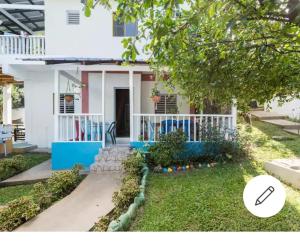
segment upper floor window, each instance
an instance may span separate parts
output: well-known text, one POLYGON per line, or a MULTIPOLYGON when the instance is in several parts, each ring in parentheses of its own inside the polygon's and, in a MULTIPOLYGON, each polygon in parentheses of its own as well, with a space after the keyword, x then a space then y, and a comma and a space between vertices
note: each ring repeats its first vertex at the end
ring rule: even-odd
POLYGON ((138 29, 137 22, 132 23, 125 23, 117 19, 113 18, 113 36, 118 37, 125 37, 136 36, 138 33, 138 29))
POLYGON ((177 101, 177 95, 160 94, 161 99, 160 100, 156 105, 155 112, 155 114, 177 114, 178 110, 177 101))
POLYGON ((80 12, 75 10, 67 10, 66 15, 67 24, 70 25, 79 25, 80 23, 80 12))

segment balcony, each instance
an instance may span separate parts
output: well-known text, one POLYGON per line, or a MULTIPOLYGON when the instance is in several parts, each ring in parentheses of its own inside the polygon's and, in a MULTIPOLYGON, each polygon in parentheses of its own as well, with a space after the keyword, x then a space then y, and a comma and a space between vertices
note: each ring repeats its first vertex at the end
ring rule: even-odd
POLYGON ((45 37, 43 36, 30 36, 10 35, 0 35, 0 56, 6 56, 27 57, 31 57, 44 56, 45 54, 45 37))

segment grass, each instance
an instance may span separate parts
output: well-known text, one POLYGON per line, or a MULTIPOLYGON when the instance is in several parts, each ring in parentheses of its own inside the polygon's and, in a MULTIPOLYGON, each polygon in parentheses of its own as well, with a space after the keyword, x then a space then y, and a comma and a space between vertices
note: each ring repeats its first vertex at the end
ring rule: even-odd
POLYGON ((250 138, 253 145, 253 161, 247 161, 237 164, 228 164, 211 168, 204 168, 185 173, 169 175, 155 174, 151 174, 146 192, 146 202, 143 208, 139 210, 138 216, 131 227, 131 231, 300 231, 300 192, 286 185, 287 197, 286 204, 280 213, 270 218, 264 219, 258 218, 249 213, 244 206, 242 197, 244 188, 248 180, 257 175, 265 174, 262 163, 266 161, 277 158, 294 157, 300 154, 300 138, 286 133, 274 126, 255 121, 252 128, 241 125, 241 134, 250 138), (293 137, 294 140, 276 141, 271 138, 276 135, 293 137))
POLYGON ((9 187, 6 187, 0 188, 0 205, 4 205, 11 201, 20 197, 29 195, 30 191, 32 190, 33 186, 32 184, 28 185, 21 185, 9 187))
POLYGON ((50 154, 46 153, 26 153, 24 154, 12 154, 0 159, 0 181, 3 180, 4 180, 17 174, 24 171, 29 169, 49 159, 50 159, 50 154), (22 167, 18 166, 19 167, 13 167, 13 168, 1 165, 1 162, 9 160, 14 156, 17 156, 15 155, 23 156, 25 159, 24 165, 22 167))

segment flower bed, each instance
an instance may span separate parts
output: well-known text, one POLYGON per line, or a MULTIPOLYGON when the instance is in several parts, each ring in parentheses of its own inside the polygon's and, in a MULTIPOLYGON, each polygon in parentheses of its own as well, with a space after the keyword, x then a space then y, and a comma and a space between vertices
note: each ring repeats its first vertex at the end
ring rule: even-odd
POLYGON ((54 173, 45 183, 38 183, 34 185, 33 190, 30 195, 21 197, 10 202, 3 208, 0 211, 0 231, 11 231, 13 230, 30 219, 36 216, 41 212, 47 208, 54 202, 64 197, 73 191, 81 181, 82 179, 79 173, 79 168, 75 167, 72 171, 63 171, 54 173))

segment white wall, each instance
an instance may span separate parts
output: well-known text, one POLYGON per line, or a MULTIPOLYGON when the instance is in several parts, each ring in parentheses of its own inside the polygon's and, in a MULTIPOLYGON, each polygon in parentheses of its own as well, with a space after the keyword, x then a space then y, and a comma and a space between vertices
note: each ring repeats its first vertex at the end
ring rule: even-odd
MULTIPOLYGON (((155 113, 155 106, 151 98, 150 99, 152 89, 154 85, 155 81, 142 81, 141 90, 141 97, 142 95, 141 104, 142 113, 152 114, 155 113)), ((189 114, 190 112, 190 106, 188 100, 178 95, 177 96, 177 102, 178 110, 180 114, 189 114)), ((158 87, 159 91, 163 94, 167 94, 168 92, 162 87, 161 83, 158 87)))
POLYGON ((120 59, 123 52, 122 37, 113 37, 113 22, 112 11, 106 9, 101 6, 97 6, 92 12, 92 14, 89 18, 84 16, 83 6, 80 2, 80 0, 45 0, 45 26, 46 48, 47 55, 77 57, 88 57, 109 58, 120 59), (79 10, 81 14, 80 19, 80 25, 66 25, 66 10, 79 10))
MULTIPOLYGON (((125 88, 129 89, 129 74, 120 74, 106 73, 105 80, 105 121, 110 122, 115 121, 115 112, 116 114, 115 105, 115 90, 119 88, 120 89, 125 88)), ((89 113, 102 113, 101 107, 102 95, 102 73, 89 73, 89 113)), ((134 113, 140 113, 141 107, 141 74, 134 74, 134 113)))
POLYGON ((29 143, 37 145, 40 147, 50 147, 54 136, 53 125, 54 121, 53 110, 53 103, 54 81, 54 71, 49 71, 45 72, 28 72, 28 78, 24 79, 24 84, 25 106, 26 106, 25 115, 26 141, 29 143))
POLYGON ((21 119, 21 120, 24 124, 25 118, 25 108, 15 108, 17 109, 12 109, 12 118, 13 122, 15 120, 21 119))
MULTIPOLYGON (((295 99, 289 102, 287 102, 282 105, 280 105, 276 99, 272 101, 269 106, 271 107, 270 110, 271 112, 275 112, 277 113, 286 115, 290 117, 291 118, 295 118, 300 119, 300 99, 295 99)), ((265 104, 265 109, 267 109, 267 104, 265 104)))

